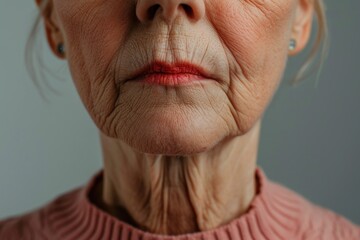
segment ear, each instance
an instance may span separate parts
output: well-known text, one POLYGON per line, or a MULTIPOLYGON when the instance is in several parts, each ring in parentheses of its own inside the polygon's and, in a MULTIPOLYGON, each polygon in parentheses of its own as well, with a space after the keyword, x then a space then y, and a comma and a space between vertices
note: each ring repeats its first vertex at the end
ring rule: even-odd
POLYGON ((57 16, 55 13, 52 0, 35 0, 38 7, 40 11, 42 17, 44 21, 44 24, 46 36, 49 46, 52 51, 54 55, 61 59, 65 59, 65 55, 58 52, 58 46, 60 43, 64 43, 64 39, 59 27, 59 21, 57 16))
POLYGON ((311 33, 313 16, 314 12, 314 1, 317 1, 315 0, 295 0, 297 1, 296 8, 295 17, 292 25, 291 38, 295 39, 297 43, 295 49, 289 52, 289 55, 295 55, 302 51, 306 46, 309 40, 311 33))

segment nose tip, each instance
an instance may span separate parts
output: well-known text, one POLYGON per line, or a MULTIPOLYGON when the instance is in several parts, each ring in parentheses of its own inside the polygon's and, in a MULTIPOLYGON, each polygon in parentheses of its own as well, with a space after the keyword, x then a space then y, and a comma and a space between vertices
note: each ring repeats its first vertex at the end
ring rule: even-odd
POLYGON ((180 14, 182 14, 190 20, 193 21, 197 21, 204 17, 205 13, 205 7, 204 0, 138 0, 136 7, 136 15, 140 22, 144 22, 153 21, 156 17, 160 17, 167 22, 170 22, 176 18, 180 14))

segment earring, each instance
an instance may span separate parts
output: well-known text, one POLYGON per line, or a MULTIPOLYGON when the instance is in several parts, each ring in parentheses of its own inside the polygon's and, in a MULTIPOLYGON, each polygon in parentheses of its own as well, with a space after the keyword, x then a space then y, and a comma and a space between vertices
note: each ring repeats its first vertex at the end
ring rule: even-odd
POLYGON ((293 39, 290 39, 289 48, 290 51, 294 51, 296 48, 297 43, 295 39, 291 38, 293 39))
POLYGON ((57 46, 57 50, 60 55, 64 55, 65 53, 65 48, 63 43, 59 43, 57 46))

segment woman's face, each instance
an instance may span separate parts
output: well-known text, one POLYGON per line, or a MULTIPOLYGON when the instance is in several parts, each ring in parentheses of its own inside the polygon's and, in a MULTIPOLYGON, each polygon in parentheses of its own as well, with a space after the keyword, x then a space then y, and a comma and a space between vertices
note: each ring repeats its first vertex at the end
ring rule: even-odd
POLYGON ((66 56, 76 87, 85 106, 99 129, 108 136, 119 139, 142 152, 169 154, 185 154, 201 152, 211 148, 222 140, 247 133, 261 117, 277 88, 282 77, 289 52, 288 47, 290 38, 295 38, 298 42, 297 52, 305 45, 310 31, 312 10, 311 0, 136 0, 52 0, 52 13, 47 25, 50 42, 65 42, 66 56), (131 79, 143 69, 151 69, 157 72, 148 72, 147 79, 162 78, 168 79, 178 77, 192 81, 187 84, 177 85, 159 85, 131 79), (52 24, 59 28, 49 28, 52 24))

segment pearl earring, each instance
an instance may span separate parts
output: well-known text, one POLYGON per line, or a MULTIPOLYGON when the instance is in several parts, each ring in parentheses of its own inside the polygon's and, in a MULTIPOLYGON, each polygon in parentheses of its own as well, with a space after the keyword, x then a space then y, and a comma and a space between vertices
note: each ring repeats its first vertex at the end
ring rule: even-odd
POLYGON ((65 53, 65 48, 63 43, 59 43, 57 46, 57 50, 60 55, 64 55, 65 53))
POLYGON ((290 51, 294 51, 296 48, 297 43, 295 39, 290 39, 289 48, 290 51))

